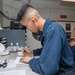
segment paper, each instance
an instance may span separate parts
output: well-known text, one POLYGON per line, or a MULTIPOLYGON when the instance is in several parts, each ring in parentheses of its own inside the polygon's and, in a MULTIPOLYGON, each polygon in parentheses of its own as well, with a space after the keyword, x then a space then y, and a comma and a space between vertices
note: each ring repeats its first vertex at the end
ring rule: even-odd
POLYGON ((24 70, 11 70, 13 71, 9 70, 11 71, 6 71, 0 72, 0 75, 26 75, 26 71, 24 70))
POLYGON ((23 56, 23 53, 21 52, 16 53, 19 55, 17 56, 23 56))
MULTIPOLYGON (((8 65, 4 68, 9 68, 16 67, 16 66, 15 62, 14 64, 15 60, 6 60, 7 64, 8 65)), ((0 64, 3 64, 5 60, 0 60, 0 64)))
POLYGON ((15 62, 14 64, 15 60, 8 60, 7 63, 7 67, 5 68, 9 68, 16 67, 16 66, 15 62))
MULTIPOLYGON (((16 66, 15 62, 14 64, 15 60, 6 60, 7 64, 8 65, 4 68, 9 68, 16 67, 16 66)), ((0 64, 3 64, 5 60, 0 60, 0 64)))
POLYGON ((20 62, 20 59, 23 57, 17 57, 14 63, 17 65, 26 64, 22 62, 20 62))

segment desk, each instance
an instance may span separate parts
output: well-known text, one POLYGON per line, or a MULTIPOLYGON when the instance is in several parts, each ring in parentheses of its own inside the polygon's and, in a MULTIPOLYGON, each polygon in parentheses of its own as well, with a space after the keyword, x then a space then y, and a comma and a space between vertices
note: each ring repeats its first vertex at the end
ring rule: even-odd
MULTIPOLYGON (((5 71, 14 70, 17 69, 15 70, 21 69, 25 69, 26 71, 26 75, 40 75, 36 73, 32 71, 32 70, 28 64, 24 64, 24 67, 23 65, 21 66, 9 68, 3 68, 5 69, 1 68, 0 67, 0 72, 5 71)), ((18 54, 16 53, 10 53, 9 55, 5 56, 0 56, 0 60, 3 59, 8 59, 6 60, 14 59, 15 60, 18 56, 18 54)))

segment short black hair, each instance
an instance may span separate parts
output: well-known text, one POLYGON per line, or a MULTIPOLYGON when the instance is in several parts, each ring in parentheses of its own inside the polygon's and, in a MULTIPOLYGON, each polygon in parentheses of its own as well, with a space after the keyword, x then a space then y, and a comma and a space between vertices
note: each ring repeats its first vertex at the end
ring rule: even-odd
POLYGON ((24 4, 20 9, 17 15, 17 21, 21 21, 21 20, 23 17, 25 13, 29 7, 34 8, 34 7, 28 4, 24 4))
POLYGON ((70 43, 71 42, 75 42, 75 38, 71 38, 67 41, 70 43))

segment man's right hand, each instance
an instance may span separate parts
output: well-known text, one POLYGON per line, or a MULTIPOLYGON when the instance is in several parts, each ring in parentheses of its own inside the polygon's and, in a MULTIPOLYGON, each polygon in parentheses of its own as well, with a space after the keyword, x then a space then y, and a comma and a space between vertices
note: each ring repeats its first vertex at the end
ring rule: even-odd
POLYGON ((29 54, 33 54, 33 51, 29 49, 25 48, 22 50, 22 52, 24 55, 29 54))

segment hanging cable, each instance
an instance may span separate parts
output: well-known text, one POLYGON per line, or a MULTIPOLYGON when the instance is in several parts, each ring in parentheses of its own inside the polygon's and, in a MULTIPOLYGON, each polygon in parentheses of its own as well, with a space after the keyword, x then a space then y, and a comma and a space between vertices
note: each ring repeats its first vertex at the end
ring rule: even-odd
POLYGON ((17 20, 15 19, 9 18, 9 17, 5 15, 1 10, 0 13, 2 15, 7 19, 10 20, 17 20))

